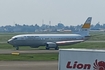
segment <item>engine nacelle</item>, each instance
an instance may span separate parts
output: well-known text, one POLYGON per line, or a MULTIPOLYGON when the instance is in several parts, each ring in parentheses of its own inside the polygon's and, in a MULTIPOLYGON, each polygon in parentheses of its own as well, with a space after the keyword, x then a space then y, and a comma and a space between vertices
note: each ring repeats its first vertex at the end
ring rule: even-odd
POLYGON ((53 48, 57 47, 57 44, 53 42, 47 42, 47 43, 46 47, 53 48))

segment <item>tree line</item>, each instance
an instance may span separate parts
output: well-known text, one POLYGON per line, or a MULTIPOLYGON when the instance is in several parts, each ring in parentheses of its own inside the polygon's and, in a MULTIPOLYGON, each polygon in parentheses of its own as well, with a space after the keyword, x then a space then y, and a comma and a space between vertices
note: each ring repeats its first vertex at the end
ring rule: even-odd
MULTIPOLYGON (((57 32, 59 30, 66 30, 77 31, 81 29, 82 23, 81 25, 71 26, 73 25, 67 26, 63 25, 65 24, 59 23, 58 24, 54 26, 43 24, 40 26, 37 24, 33 25, 29 25, 23 24, 24 25, 16 24, 13 26, 12 25, 0 26, 0 32, 34 32, 39 31, 37 32, 46 31, 57 32)), ((105 24, 102 24, 102 25, 99 23, 95 24, 97 25, 91 25, 91 30, 96 30, 105 29, 105 24)))

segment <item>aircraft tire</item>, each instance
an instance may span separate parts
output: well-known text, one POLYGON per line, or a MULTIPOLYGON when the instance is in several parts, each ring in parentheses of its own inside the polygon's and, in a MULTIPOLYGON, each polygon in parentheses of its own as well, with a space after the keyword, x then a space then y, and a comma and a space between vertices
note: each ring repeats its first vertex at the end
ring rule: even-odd
POLYGON ((46 46, 46 50, 49 50, 48 46, 47 48, 46 46))
POLYGON ((19 47, 16 47, 16 50, 19 50, 19 47))
POLYGON ((55 50, 59 50, 59 47, 55 47, 55 50))
POLYGON ((49 50, 49 47, 48 46, 50 45, 46 44, 46 50, 49 50))

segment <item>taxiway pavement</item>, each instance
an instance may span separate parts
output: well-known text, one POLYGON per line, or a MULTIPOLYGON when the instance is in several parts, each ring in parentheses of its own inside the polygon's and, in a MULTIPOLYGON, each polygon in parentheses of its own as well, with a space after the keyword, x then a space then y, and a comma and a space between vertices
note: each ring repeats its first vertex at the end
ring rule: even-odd
POLYGON ((58 61, 0 61, 0 70, 58 70, 58 61))

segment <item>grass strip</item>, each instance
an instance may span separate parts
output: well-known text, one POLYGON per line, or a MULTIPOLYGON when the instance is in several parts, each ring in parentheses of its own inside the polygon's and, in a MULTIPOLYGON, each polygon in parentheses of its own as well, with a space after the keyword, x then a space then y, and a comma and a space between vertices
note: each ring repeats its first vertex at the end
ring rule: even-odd
POLYGON ((58 60, 58 53, 39 53, 37 54, 21 54, 17 55, 7 54, 0 54, 0 61, 49 61, 58 60))

